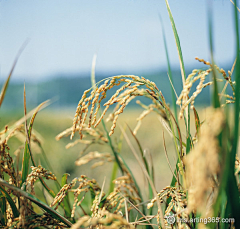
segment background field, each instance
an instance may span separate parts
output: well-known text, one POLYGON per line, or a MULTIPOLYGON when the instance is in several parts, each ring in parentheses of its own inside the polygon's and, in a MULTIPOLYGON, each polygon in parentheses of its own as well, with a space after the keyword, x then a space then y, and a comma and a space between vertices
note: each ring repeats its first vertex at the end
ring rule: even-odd
MULTIPOLYGON (((75 111, 74 107, 66 109, 52 110, 51 108, 47 108, 38 114, 34 124, 34 133, 39 137, 43 148, 56 176, 60 179, 63 173, 70 173, 70 180, 81 175, 86 175, 90 178, 94 178, 101 184, 106 176, 106 184, 109 184, 110 174, 112 171, 113 163, 108 163, 93 169, 89 168, 96 160, 86 165, 76 166, 75 161, 80 155, 80 153, 84 146, 83 144, 78 144, 68 149, 64 146, 80 137, 77 133, 71 142, 70 137, 56 141, 55 137, 61 132, 67 128, 71 127, 75 111)), ((172 173, 168 165, 163 146, 163 130, 165 138, 169 160, 173 169, 177 159, 173 140, 161 123, 155 113, 151 113, 144 118, 141 127, 137 133, 137 137, 149 158, 152 157, 152 160, 155 173, 156 189, 160 190, 168 185, 171 181, 172 177, 172 173)), ((116 130, 111 138, 114 143, 118 141, 121 134, 119 126, 124 127, 128 124, 133 131, 137 123, 136 119, 144 109, 137 107, 129 107, 124 113, 120 115, 116 130)), ((123 139, 122 149, 121 153, 133 172, 139 184, 145 191, 144 195, 147 195, 147 185, 144 175, 134 157, 125 140, 123 139)), ((2 128, 7 123, 13 123, 23 116, 19 111, 10 115, 2 113, 1 118, 0 127, 2 128)), ((43 166, 48 167, 44 161, 40 148, 36 144, 32 143, 32 150, 36 158, 38 158, 43 166)), ((88 151, 111 152, 109 146, 100 146, 95 144, 89 147, 88 151)), ((12 152, 16 151, 19 144, 19 139, 14 138, 9 141, 9 145, 12 152)), ((139 153, 137 145, 129 130, 126 128, 127 134, 134 146, 137 152, 139 153)), ((204 106, 198 108, 201 120, 204 120, 205 116, 204 106)), ((195 133, 195 125, 192 121, 192 133, 195 133)), ((107 125, 108 130, 111 128, 110 121, 107 125)), ((182 120, 179 125, 184 129, 182 120)), ((100 123, 99 128, 103 129, 100 123)), ((24 153, 22 149, 21 154, 24 153)), ((21 139, 24 140, 23 136, 21 139)))

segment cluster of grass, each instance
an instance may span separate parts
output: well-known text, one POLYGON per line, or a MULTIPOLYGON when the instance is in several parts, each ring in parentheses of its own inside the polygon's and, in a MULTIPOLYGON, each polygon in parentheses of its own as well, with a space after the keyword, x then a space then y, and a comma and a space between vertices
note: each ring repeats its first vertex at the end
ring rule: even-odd
MULTIPOLYGON (((235 7, 236 41, 236 59, 231 70, 227 72, 220 68, 214 63, 211 20, 209 20, 209 34, 211 61, 195 58, 203 64, 203 69, 195 69, 186 77, 179 38, 168 2, 166 4, 176 41, 182 75, 183 89, 179 96, 175 93, 169 60, 168 67, 169 80, 172 86, 173 112, 166 102, 164 96, 155 83, 143 77, 128 75, 114 76, 96 83, 94 74, 95 62, 94 58, 92 70, 92 87, 84 92, 78 104, 72 126, 57 135, 56 139, 61 141, 65 136, 75 140, 67 144, 66 149, 81 144, 81 153, 75 164, 79 166, 86 165, 90 162, 95 161, 92 167, 106 166, 106 163, 112 163, 113 167, 108 180, 104 179, 101 185, 94 179, 83 174, 68 181, 68 173, 63 174, 60 180, 52 173, 53 169, 50 162, 45 153, 38 136, 32 131, 36 116, 41 109, 48 105, 49 101, 45 101, 32 111, 27 112, 26 95, 24 87, 24 117, 13 124, 5 127, 0 133, 0 227, 5 228, 133 228, 137 227, 156 228, 240 228, 239 176, 240 172, 240 161, 237 156, 239 129, 239 98, 240 88, 239 37, 237 13, 237 7, 235 7), (167 163, 172 173, 172 179, 169 185, 160 190, 154 166, 156 162, 151 153, 144 151, 138 135, 138 131, 144 118, 151 113, 155 113, 164 128, 163 135, 163 144, 167 163), (137 120, 136 127, 126 124, 117 126, 119 116, 124 112, 128 103, 137 97, 147 97, 151 103, 146 104, 136 101, 144 110, 137 120), (207 86, 212 87, 212 106, 206 110, 206 119, 201 120, 194 103, 196 97, 207 86), (14 153, 9 149, 8 141, 16 136, 21 136, 24 140, 14 153), (135 160, 134 164, 125 159, 123 151, 125 142, 128 146, 135 160), (174 167, 169 159, 169 149, 176 154, 177 160, 174 167), (173 146, 169 148, 165 141, 165 135, 169 135, 173 146), (32 153, 37 147, 41 152, 41 159, 32 153), (195 91, 190 93, 194 82, 199 82, 195 91), (108 100, 106 96, 110 90, 115 92, 108 100), (134 171, 137 164, 141 169, 137 175, 134 171), (140 174, 147 184, 139 183, 140 174), (107 110, 115 106, 110 114, 106 117, 107 110), (232 90, 231 94, 226 93, 228 87, 232 90), (206 81, 206 76, 211 76, 211 81, 206 81), (231 111, 235 122, 231 122, 231 111), (194 118, 194 129, 190 127, 194 118), (230 111, 229 106, 235 106, 230 111), (177 104, 180 108, 177 113, 177 104)), ((16 60, 0 95, 0 107, 3 101, 7 87, 15 65, 16 60)), ((168 59, 167 47, 165 42, 166 54, 168 59)), ((149 130, 149 135, 155 134, 149 130)))

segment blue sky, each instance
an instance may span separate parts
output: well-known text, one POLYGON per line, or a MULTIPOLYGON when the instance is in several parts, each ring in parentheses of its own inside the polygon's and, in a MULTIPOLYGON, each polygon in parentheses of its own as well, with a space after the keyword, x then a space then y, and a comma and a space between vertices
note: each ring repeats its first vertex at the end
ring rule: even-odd
MULTIPOLYGON (((66 74, 81 74, 81 72, 90 72, 93 55, 97 53, 96 73, 102 71, 114 71, 134 74, 142 70, 146 71, 166 68, 166 60, 163 42, 161 26, 158 15, 161 14, 165 29, 171 64, 178 67, 178 57, 172 30, 164 0, 33 0, 0 0, 0 79, 4 79, 9 72, 16 54, 24 41, 29 37, 30 41, 20 58, 14 73, 13 79, 38 80, 61 73, 66 74)), ((168 0, 174 18, 179 35, 184 59, 186 66, 194 66, 196 56, 209 60, 208 32, 207 21, 207 3, 212 2, 214 31, 215 57, 218 64, 231 63, 234 59, 234 38, 233 5, 229 0, 168 0)))

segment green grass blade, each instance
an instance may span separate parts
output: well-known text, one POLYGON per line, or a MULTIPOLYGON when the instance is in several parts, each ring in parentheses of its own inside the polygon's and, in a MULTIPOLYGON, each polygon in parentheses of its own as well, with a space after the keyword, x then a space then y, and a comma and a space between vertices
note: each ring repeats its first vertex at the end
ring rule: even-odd
POLYGON ((116 162, 114 162, 112 171, 110 183, 109 188, 109 192, 107 193, 109 193, 113 192, 115 185, 113 182, 116 178, 117 177, 118 165, 116 162))
MULTIPOLYGON (((138 146, 140 152, 141 158, 143 162, 147 172, 151 180, 153 185, 154 185, 154 170, 153 170, 150 172, 148 164, 145 156, 144 155, 144 151, 143 153, 142 147, 139 141, 135 135, 134 136, 133 132, 129 126, 127 125, 130 131, 130 132, 134 138, 138 146)), ((148 181, 148 185, 149 195, 148 197, 149 199, 153 199, 154 195, 152 187, 150 183, 150 181, 148 181)), ((149 210, 149 215, 153 215, 152 214, 153 209, 151 207, 149 210)), ((147 228, 151 228, 150 225, 147 225, 147 228)), ((143 207, 143 211, 145 214, 145 210, 143 207)))
POLYGON ((138 191, 139 196, 143 202, 143 200, 142 195, 139 187, 134 177, 132 172, 126 163, 121 155, 121 154, 118 153, 114 148, 112 144, 112 141, 109 135, 105 124, 102 118, 102 121, 103 127, 107 135, 108 141, 108 143, 110 147, 115 158, 115 160, 118 166, 121 171, 122 175, 124 174, 123 170, 122 165, 119 159, 120 158, 123 164, 127 169, 131 176, 136 187, 138 191))
POLYGON ((123 164, 127 169, 131 176, 133 180, 137 190, 140 198, 142 202, 143 200, 143 198, 139 187, 136 181, 134 176, 133 175, 133 174, 128 166, 122 157, 114 148, 112 144, 112 142, 107 130, 106 127, 106 126, 102 118, 102 123, 108 139, 108 143, 110 147, 115 158, 116 164, 119 166, 117 167, 121 170, 122 176, 124 173, 121 162, 120 162, 119 158, 120 158, 123 164))
POLYGON ((122 169, 122 164, 120 163, 119 158, 120 158, 123 164, 127 169, 131 176, 133 180, 137 190, 140 198, 142 202, 143 200, 143 198, 139 187, 136 181, 134 176, 133 175, 133 174, 128 166, 122 157, 119 153, 115 151, 114 147, 113 147, 111 139, 108 133, 104 122, 102 118, 102 122, 105 132, 106 132, 109 144, 110 147, 113 153, 117 164, 122 173, 122 175, 124 174, 123 167, 122 169))
POLYGON ((0 98, 0 108, 1 106, 5 96, 8 85, 11 77, 16 65, 19 58, 21 54, 26 46, 28 42, 28 40, 24 42, 22 46, 18 52, 13 64, 12 68, 11 69, 7 79, 4 84, 1 91, 0 98))
MULTIPOLYGON (((225 194, 224 193, 221 197, 222 199, 220 209, 220 216, 221 218, 225 218, 226 214, 225 215, 227 207, 225 206, 229 205, 228 206, 230 205, 228 204, 227 203, 227 199, 225 194)), ((226 223, 221 223, 220 226, 220 228, 224 228, 224 224, 226 223)))
POLYGON ((12 210, 14 217, 15 218, 19 216, 19 213, 17 208, 14 202, 11 197, 8 193, 4 188, 0 186, 0 191, 5 198, 8 202, 12 210))
POLYGON ((133 132, 129 126, 127 125, 130 132, 134 138, 138 146, 140 152, 141 158, 144 163, 144 165, 149 175, 150 175, 149 167, 145 156, 144 157, 144 153, 141 145, 139 141, 135 135, 134 136, 133 132))
POLYGON ((119 153, 117 153, 118 156, 121 160, 123 164, 126 168, 130 174, 133 180, 137 190, 139 194, 139 196, 142 202, 143 202, 143 198, 141 192, 141 191, 135 179, 135 177, 134 177, 132 172, 128 166, 125 161, 119 153))
POLYGON ((10 78, 12 74, 12 71, 14 70, 12 70, 9 75, 6 81, 5 82, 5 83, 2 88, 0 96, 0 108, 1 106, 1 105, 4 99, 5 95, 9 82, 10 78))
MULTIPOLYGON (((173 81, 171 67, 169 57, 167 46, 166 38, 165 33, 165 32, 162 20, 160 14, 159 16, 162 28, 163 38, 165 50, 166 58, 167 59, 168 71, 169 77, 172 83, 173 84, 173 81)), ((172 98, 172 102, 174 111, 175 118, 177 121, 177 113, 176 98, 173 87, 173 85, 171 87, 172 98)))
MULTIPOLYGON (((56 174, 53 169, 49 161, 43 148, 40 142, 37 143, 39 147, 41 150, 41 155, 42 155, 48 169, 55 174, 56 174)), ((60 189, 61 187, 60 183, 59 183, 57 179, 55 183, 57 189, 60 189)), ((55 197, 55 192, 54 195, 53 197, 55 197)), ((50 195, 52 195, 51 193, 50 195)))
POLYGON ((213 40, 213 36, 212 27, 213 29, 212 23, 212 19, 211 15, 212 15, 211 11, 209 9, 208 17, 209 17, 208 21, 209 31, 209 42, 210 48, 211 60, 213 67, 212 71, 213 81, 213 105, 215 108, 220 107, 220 103, 218 93, 218 89, 216 77, 216 71, 214 63, 214 56, 213 58, 214 53, 213 40))
MULTIPOLYGON (((25 83, 24 85, 24 107, 25 125, 26 139, 25 144, 24 153, 22 161, 22 185, 25 182, 28 175, 29 170, 30 152, 30 137, 32 136, 29 136, 31 132, 29 134, 28 132, 27 121, 26 114, 27 116, 26 102, 26 98, 25 83)), ((24 186, 24 190, 26 187, 27 186, 24 186)))
POLYGON ((110 147, 115 158, 115 160, 118 166, 121 171, 122 175, 124 174, 123 169, 118 157, 118 154, 114 148, 110 137, 106 128, 106 126, 102 118, 102 124, 105 131, 108 139, 108 143, 110 147))
POLYGON ((239 30, 237 6, 237 2, 238 1, 234 0, 235 5, 234 10, 235 8, 235 26, 236 48, 236 57, 237 59, 235 71, 235 80, 236 84, 235 91, 235 100, 234 121, 234 128, 232 136, 233 136, 232 147, 231 153, 229 157, 230 157, 230 163, 229 167, 230 179, 228 179, 228 186, 227 184, 228 191, 228 195, 230 202, 231 206, 232 214, 235 219, 235 226, 236 228, 240 228, 240 217, 239 219, 240 212, 240 208, 239 195, 237 183, 236 178, 234 174, 235 160, 237 152, 238 147, 239 131, 239 111, 240 82, 240 62, 239 41, 239 30))
MULTIPOLYGON (((40 142, 37 143, 39 147, 41 150, 41 154, 43 157, 43 159, 46 165, 50 171, 54 173, 53 169, 49 161, 43 148, 40 142)), ((59 183, 57 187, 60 188, 61 188, 60 184, 59 183)))
MULTIPOLYGON (((67 192, 67 194, 63 201, 64 207, 65 215, 68 219, 71 218, 71 209, 69 199, 69 195, 67 192)), ((66 183, 67 185, 67 177, 70 175, 66 173, 64 174, 63 175, 61 180, 61 184, 62 188, 66 183)))
POLYGON ((187 128, 187 132, 186 147, 186 154, 188 154, 190 152, 191 148, 191 141, 192 137, 190 131, 190 109, 188 105, 188 117, 187 117, 188 119, 187 124, 188 122, 187 128))
POLYGON ((53 190, 49 188, 45 181, 44 181, 42 177, 39 178, 39 179, 41 183, 47 192, 54 198, 56 195, 53 190))
MULTIPOLYGON (((25 143, 24 155, 23 159, 22 176, 22 184, 24 183, 28 175, 29 163, 30 158, 34 167, 38 167, 37 166, 34 160, 29 143, 30 143, 31 136, 33 124, 37 114, 42 108, 42 107, 47 105, 48 103, 49 105, 49 100, 46 100, 37 107, 34 112, 30 121, 29 126, 27 129, 27 139, 25 143)), ((39 178, 43 186, 50 195, 54 198, 56 195, 53 190, 49 188, 45 181, 44 181, 42 177, 39 178)), ((26 112, 26 107, 25 109, 25 114, 26 112)), ((24 187, 25 189, 25 186, 24 187)))
POLYGON ((177 31, 175 24, 170 8, 168 1, 169 0, 165 0, 167 8, 167 9, 171 23, 175 39, 175 40, 177 47, 178 54, 180 63, 180 66, 182 78, 183 85, 184 84, 186 77, 184 64, 183 59, 181 48, 179 37, 177 31))
MULTIPOLYGON (((113 192, 115 185, 113 182, 117 177, 118 165, 115 161, 113 167, 113 168, 110 181, 109 189, 109 193, 113 192)), ((117 151, 120 152, 121 152, 123 140, 123 134, 121 133, 117 146, 117 151)))
POLYGON ((201 125, 198 113, 194 107, 193 108, 195 120, 195 123, 196 133, 198 136, 200 129, 200 125, 201 125))
MULTIPOLYGON (((233 217, 235 220, 235 228, 240 228, 240 220, 239 216, 240 214, 240 210, 239 193, 236 178, 234 172, 235 164, 235 160, 237 149, 239 134, 239 107, 240 85, 240 72, 239 37, 238 19, 237 10, 236 0, 235 1, 235 14, 236 50, 236 56, 237 60, 235 72, 235 80, 236 84, 235 91, 235 99, 234 122, 234 128, 231 134, 227 133, 220 140, 221 148, 228 144, 224 151, 225 155, 224 162, 225 162, 222 170, 222 176, 219 189, 219 193, 214 207, 215 216, 221 211, 223 215, 229 217, 233 217), (224 144, 224 140, 227 138, 228 142, 224 144), (221 209, 225 206, 226 209, 225 212, 221 209), (230 149, 229 145, 233 146, 230 149)), ((212 29, 212 22, 210 17, 209 23, 210 43, 211 55, 213 65, 213 52, 212 29)), ((213 107, 219 107, 220 105, 219 99, 217 97, 217 86, 215 86, 214 90, 213 107)), ((216 78, 213 73, 214 80, 214 84, 216 85, 216 78)), ((223 131, 221 135, 225 133, 223 131)))
MULTIPOLYGON (((34 112, 29 124, 29 128, 26 127, 26 140, 25 144, 23 160, 22 165, 22 184, 24 183, 28 175, 29 165, 30 157, 34 166, 36 167, 36 163, 34 161, 33 156, 31 152, 30 145, 31 134, 34 121, 38 112, 44 107, 48 104, 49 104, 49 100, 46 100, 37 107, 34 112)), ((24 105, 25 109, 25 118, 26 116, 26 105, 24 105)), ((24 95, 24 104, 26 104, 26 100, 24 95)), ((42 183, 44 183, 43 179, 40 179, 42 183)), ((48 192, 50 191, 51 192, 49 188, 47 188, 48 192)), ((46 183, 44 186, 47 187, 46 183)), ((26 123, 26 118, 25 121, 26 123)))
POLYGON ((238 1, 234 0, 235 6, 235 20, 236 46, 236 56, 237 60, 235 70, 235 80, 236 84, 235 91, 235 102, 234 121, 234 130, 233 134, 234 140, 233 138, 232 157, 232 161, 235 162, 235 158, 237 151, 238 142, 239 132, 239 113, 240 91, 240 61, 239 42, 239 29, 237 9, 237 2, 238 1))
MULTIPOLYGON (((145 176, 148 180, 152 188, 153 192, 154 195, 157 200, 158 210, 158 215, 160 218, 161 224, 163 229, 164 227, 165 229, 163 215, 162 209, 160 205, 160 202, 157 196, 157 192, 153 183, 146 169, 140 159, 132 144, 123 128, 121 128, 121 130, 128 145, 133 154, 136 159, 137 162, 141 168, 141 169, 145 176)), ((131 174, 132 177, 135 183, 137 184, 133 175, 131 174)), ((143 200, 141 196, 140 189, 139 192, 139 197, 143 200)), ((143 214, 145 212, 145 208, 143 206, 143 214)), ((128 168, 129 172, 131 171, 128 168)), ((135 187, 138 189, 138 186, 135 187)), ((160 222, 158 222, 159 224, 160 226, 160 222)))
POLYGON ((58 212, 51 208, 40 200, 32 195, 12 185, 11 185, 2 179, 0 177, 0 184, 7 187, 8 188, 18 193, 22 196, 28 199, 37 205, 42 209, 46 211, 48 213, 54 218, 57 219, 66 225, 66 226, 71 227, 72 225, 73 224, 64 217, 58 213, 58 212))
POLYGON ((165 107, 168 114, 170 127, 173 135, 175 146, 178 156, 180 162, 181 157, 182 159, 183 153, 183 144, 180 128, 175 118, 170 109, 167 105, 168 104, 164 103, 164 107, 165 107), (173 124, 170 120, 171 116, 173 120, 177 130, 178 136, 180 138, 177 138, 177 137, 174 132, 173 124), (178 149, 178 147, 177 140, 178 140, 180 149, 178 149))
MULTIPOLYGON (((142 147, 139 141, 135 135, 134 136, 133 132, 129 126, 127 125, 130 131, 130 132, 134 138, 138 146, 140 152, 141 158, 143 162, 147 172, 153 183, 154 185, 153 173, 152 175, 149 169, 148 163, 145 156, 144 155, 144 151, 143 153, 142 147)), ((148 181, 149 185, 149 199, 152 199, 153 197, 153 191, 150 183, 148 181)), ((152 208, 151 209, 152 211, 152 208)))
MULTIPOLYGON (((180 42, 180 41, 175 24, 170 8, 168 1, 169 0, 165 0, 167 8, 167 9, 172 27, 176 44, 179 58, 181 73, 182 77, 182 81, 183 85, 184 85, 186 78, 186 76, 184 64, 181 47, 180 42)), ((187 154, 190 150, 191 146, 191 142, 190 125, 190 118, 189 105, 187 109, 186 108, 187 116, 187 120, 185 120, 187 136, 186 143, 186 152, 187 154)))
MULTIPOLYGON (((170 185, 171 187, 175 187, 178 182, 176 178, 178 176, 179 170, 178 165, 179 161, 179 157, 178 159, 175 166, 174 175, 173 174, 172 179, 170 185)), ((169 197, 166 201, 165 209, 166 211, 166 209, 169 204, 171 200, 169 197)))
MULTIPOLYGON (((6 226, 7 219, 6 210, 6 198, 1 195, 0 200, 0 227, 1 225, 6 226)), ((0 187, 1 189, 1 185, 0 187)))

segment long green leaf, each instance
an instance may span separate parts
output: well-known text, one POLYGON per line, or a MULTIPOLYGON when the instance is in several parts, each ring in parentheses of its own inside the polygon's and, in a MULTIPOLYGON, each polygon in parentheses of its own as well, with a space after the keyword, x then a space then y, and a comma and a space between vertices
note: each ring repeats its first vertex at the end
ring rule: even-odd
MULTIPOLYGON (((238 1, 234 0, 235 6, 235 20, 236 46, 236 56, 237 60, 235 70, 235 80, 236 84, 235 95, 235 102, 234 121, 234 126, 233 139, 232 156, 231 160, 234 166, 234 164, 237 151, 238 142, 239 136, 239 114, 240 108, 239 110, 240 98, 240 62, 239 37, 239 29, 237 9, 237 2, 238 1)), ((234 167, 233 165, 233 169, 234 171, 234 167)))
MULTIPOLYGON (((22 185, 25 182, 28 175, 29 168, 30 154, 30 137, 28 132, 27 121, 26 114, 27 116, 26 102, 26 98, 25 83, 24 85, 24 107, 25 125, 26 139, 25 144, 24 153, 22 161, 22 185)), ((24 190, 26 187, 27 186, 24 186, 24 190)))
POLYGON ((12 70, 9 75, 6 81, 5 82, 5 83, 2 88, 0 96, 0 108, 1 106, 1 105, 5 96, 6 91, 9 83, 10 78, 12 74, 12 71, 14 70, 12 70))
MULTIPOLYGON (((63 201, 65 214, 68 219, 71 218, 71 209, 69 199, 69 194, 67 194, 63 201)), ((62 188, 66 183, 67 185, 67 177, 70 175, 66 173, 64 174, 63 175, 61 180, 61 184, 62 188)))
POLYGON ((144 157, 144 153, 141 145, 138 139, 133 133, 133 132, 129 126, 127 125, 130 132, 134 138, 138 146, 142 160, 144 163, 144 165, 150 177, 150 173, 148 164, 145 155, 144 157))
POLYGON ((114 148, 110 137, 106 128, 106 126, 102 118, 102 124, 106 133, 108 139, 108 143, 110 147, 115 158, 115 160, 118 166, 121 171, 122 175, 124 173, 123 170, 121 163, 120 163, 118 154, 114 148))
MULTIPOLYGON (((24 152, 22 172, 23 176, 22 177, 22 184, 24 183, 28 175, 29 163, 30 158, 34 167, 36 167, 37 166, 34 160, 31 150, 30 146, 30 142, 33 124, 37 114, 45 105, 49 103, 49 100, 46 100, 37 107, 34 112, 30 121, 28 129, 26 126, 26 139, 24 152)), ((54 198, 56 195, 53 190, 49 188, 45 181, 44 181, 42 177, 39 178, 43 186, 50 195, 54 198)), ((26 101, 25 96, 24 97, 24 104, 26 104, 26 101)), ((26 115, 26 105, 25 106, 25 117, 26 115)), ((24 186, 24 190, 26 187, 27 186, 24 186)), ((27 122, 25 125, 27 126, 27 122)), ((23 93, 25 94, 25 92, 23 93)), ((25 121, 26 123, 26 120, 25 121)))
MULTIPOLYGON (((186 76, 184 64, 182 52, 181 48, 180 41, 175 24, 170 8, 168 1, 169 0, 165 0, 167 8, 167 9, 172 27, 176 44, 179 58, 181 73, 182 77, 182 81, 183 85, 184 85, 186 78, 186 76)), ((186 130, 187 134, 186 145, 186 153, 188 153, 190 151, 191 147, 191 142, 190 125, 190 116, 189 105, 187 109, 186 108, 187 116, 187 121, 185 118, 186 130)))
POLYGON ((11 77, 16 65, 19 58, 19 57, 26 46, 28 42, 28 40, 24 42, 22 46, 18 52, 13 64, 12 68, 11 69, 7 79, 4 84, 1 91, 0 98, 0 107, 1 107, 3 100, 5 96, 8 85, 11 77))
MULTIPOLYGON (((128 145, 142 170, 145 176, 149 182, 152 188, 155 198, 157 198, 158 212, 162 225, 161 224, 162 228, 165 228, 163 216, 163 213, 160 205, 160 201, 159 201, 157 196, 157 192, 153 183, 153 182, 150 177, 146 169, 138 156, 138 155, 130 141, 125 131, 124 131, 122 127, 121 130, 128 145)), ((132 179, 134 180, 135 184, 137 184, 134 177, 131 172, 132 179)), ((139 196, 143 201, 141 194, 139 189, 139 192, 139 196)), ((145 209, 143 206, 143 214, 145 214, 145 209)), ((129 171, 130 173, 130 169, 127 167, 129 171)), ((138 186, 135 187, 138 189, 138 186)), ((160 226, 160 221, 159 224, 160 226)))
MULTIPOLYGON (((113 181, 117 178, 118 165, 115 161, 114 163, 111 176, 109 188, 109 193, 113 192, 115 185, 113 181)), ((121 132, 121 134, 118 141, 117 148, 117 152, 121 152, 122 148, 123 139, 123 135, 121 132)))
POLYGON ((117 153, 117 155, 121 160, 123 164, 126 168, 130 174, 133 180, 137 190, 140 198, 142 202, 143 200, 143 199, 140 188, 139 187, 133 174, 129 167, 121 155, 122 154, 117 153))
POLYGON ((12 209, 12 210, 14 217, 15 218, 19 216, 19 213, 17 208, 14 202, 11 197, 8 193, 4 188, 0 186, 0 191, 2 194, 7 200, 9 204, 12 209))
POLYGON ((117 177, 118 165, 116 162, 113 162, 113 166, 110 182, 109 189, 108 193, 111 194, 109 193, 113 192, 115 185, 113 182, 116 178, 117 177))
POLYGON ((171 81, 170 83, 171 85, 172 101, 174 112, 175 118, 177 121, 177 114, 176 97, 174 91, 173 84, 173 80, 171 67, 169 57, 167 46, 166 38, 165 33, 164 27, 160 14, 159 16, 162 28, 163 38, 165 50, 166 57, 167 61, 168 69, 168 74, 171 81))
MULTIPOLYGON (((148 164, 145 156, 141 145, 139 141, 135 135, 134 136, 133 132, 129 126, 127 125, 130 131, 130 132, 134 138, 138 146, 140 152, 141 158, 144 164, 146 170, 153 184, 154 184, 154 179, 153 175, 154 177, 153 171, 152 173, 150 172, 148 164)), ((150 182, 148 181, 149 199, 153 199, 153 195, 154 196, 152 188, 150 182)), ((152 210, 154 209, 150 208, 149 210, 149 214, 152 215, 152 210)), ((148 228, 150 228, 149 224, 147 227, 148 228)))
MULTIPOLYGON (((29 165, 29 161, 31 157, 32 164, 36 167, 36 164, 33 157, 30 147, 30 142, 32 130, 33 124, 37 114, 45 105, 49 104, 49 100, 46 100, 37 107, 34 112, 30 121, 28 129, 26 126, 27 131, 26 136, 26 140, 25 144, 23 161, 22 166, 22 184, 24 183, 28 175, 29 165)), ((48 187, 42 178, 40 178, 40 180, 43 185, 50 194, 51 196, 55 197, 55 195, 53 191, 49 188, 48 187)), ((26 107, 25 109, 25 114, 26 112, 26 107)), ((26 120, 25 121, 26 123, 26 120)))
POLYGON ((212 70, 213 82, 213 106, 216 108, 220 107, 220 103, 218 94, 218 90, 216 72, 214 61, 214 56, 213 58, 214 53, 213 40, 213 33, 212 28, 213 30, 212 21, 212 14, 209 8, 208 18, 209 16, 209 44, 210 48, 211 60, 213 68, 212 70))
POLYGON ((193 108, 195 120, 195 122, 196 134, 198 135, 199 134, 200 126, 201 125, 198 113, 194 107, 193 108))
POLYGON ((4 226, 6 226, 7 217, 6 210, 6 199, 5 197, 1 197, 0 200, 0 223, 4 226))
POLYGON ((73 224, 64 217, 58 213, 58 212, 51 208, 40 200, 32 195, 12 185, 11 185, 2 179, 0 177, 0 184, 7 187, 8 188, 18 193, 22 196, 28 199, 37 205, 48 213, 54 218, 57 219, 69 227, 73 226, 71 225, 73 224))
POLYGON ((239 99, 240 93, 240 61, 239 40, 239 29, 237 7, 237 2, 238 1, 234 0, 235 5, 234 10, 235 8, 235 23, 236 51, 236 57, 237 59, 235 71, 235 80, 236 84, 235 91, 235 101, 234 122, 234 129, 232 133, 233 139, 232 144, 232 148, 230 156, 230 163, 229 167, 230 179, 228 179, 228 183, 227 187, 228 191, 228 195, 230 202, 231 206, 232 214, 235 219, 235 226, 236 228, 240 228, 240 217, 239 219, 240 212, 240 208, 239 195, 237 183, 236 178, 234 174, 235 160, 237 152, 239 137, 239 109, 240 97, 239 99))
POLYGON ((167 8, 167 9, 171 23, 175 39, 175 40, 177 47, 178 54, 180 63, 180 67, 182 76, 182 80, 183 84, 184 84, 186 77, 184 65, 182 53, 180 42, 180 41, 177 31, 175 24, 170 8, 168 1, 169 0, 165 0, 167 8))
MULTIPOLYGON (((133 133, 133 132, 129 126, 127 125, 129 129, 130 132, 134 138, 138 146, 140 152, 141 158, 147 171, 147 172, 153 183, 154 185, 154 180, 152 179, 150 170, 148 164, 147 160, 145 156, 141 145, 138 139, 133 133)), ((150 193, 149 199, 152 199, 153 197, 153 193, 150 183, 149 185, 149 195, 150 193)))
MULTIPOLYGON (((236 89, 235 90, 235 98, 234 122, 234 128, 231 134, 227 133, 220 139, 221 149, 225 145, 229 144, 223 151, 225 158, 223 158, 223 162, 222 175, 219 190, 218 196, 214 207, 215 217, 221 211, 221 216, 233 217, 235 220, 235 228, 240 228, 240 220, 239 216, 240 214, 240 210, 239 193, 236 178, 234 174, 235 162, 236 155, 239 135, 239 107, 240 85, 240 66, 239 43, 239 30, 238 25, 237 4, 236 0, 235 1, 235 14, 236 50, 236 56, 237 60, 235 72, 236 89), (224 144, 223 143, 227 138, 228 142, 224 144), (223 211, 224 206, 227 210, 223 211)), ((217 87, 214 87, 214 92, 213 105, 218 108, 220 104, 217 98, 217 87)), ((212 27, 210 18, 209 28, 210 34, 210 44, 212 61, 213 63, 213 48, 211 31, 212 27)), ((224 135, 224 130, 223 132, 221 135, 224 135)), ((214 80, 215 82, 215 75, 214 80)), ((216 84, 216 82, 213 83, 216 84)))

